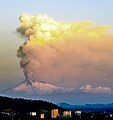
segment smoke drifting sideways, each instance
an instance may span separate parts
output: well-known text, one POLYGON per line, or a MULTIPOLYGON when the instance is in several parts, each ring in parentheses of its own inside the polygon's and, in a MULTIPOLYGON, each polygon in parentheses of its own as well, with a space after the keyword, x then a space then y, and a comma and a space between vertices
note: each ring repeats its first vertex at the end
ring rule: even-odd
POLYGON ((28 81, 29 84, 31 80, 35 82, 36 81, 43 81, 62 86, 71 87, 81 86, 85 81, 85 84, 91 84, 88 82, 92 81, 97 80, 97 85, 100 81, 107 79, 109 79, 109 77, 113 78, 113 75, 110 74, 113 69, 113 46, 112 48, 113 40, 113 36, 111 32, 110 31, 111 26, 99 26, 95 25, 95 23, 90 21, 76 22, 59 22, 54 20, 46 15, 38 14, 39 15, 22 14, 19 19, 20 21, 20 27, 17 28, 17 33, 18 31, 21 35, 26 37, 26 39, 24 43, 19 48, 17 52, 17 55, 20 59, 20 66, 22 67, 27 81, 28 81))

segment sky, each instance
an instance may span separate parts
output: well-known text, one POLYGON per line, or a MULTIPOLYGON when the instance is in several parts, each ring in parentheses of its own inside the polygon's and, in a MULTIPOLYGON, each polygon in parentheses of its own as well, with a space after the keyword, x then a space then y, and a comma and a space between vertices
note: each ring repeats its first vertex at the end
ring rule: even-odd
MULTIPOLYGON (((57 0, 36 0, 30 1, 32 0, 26 0, 22 1, 22 0, 17 1, 13 0, 3 0, 5 1, 0 1, 0 16, 1 14, 0 23, 1 29, 0 34, 1 38, 0 39, 0 90, 6 89, 11 87, 25 80, 24 74, 22 69, 20 69, 20 67, 19 63, 21 58, 17 58, 17 49, 24 43, 25 39, 25 38, 20 36, 16 31, 16 29, 20 26, 20 22, 19 19, 20 15, 24 13, 36 15, 34 14, 46 14, 51 17, 56 21, 63 22, 73 22, 92 21, 96 23, 96 25, 104 25, 113 26, 113 17, 112 13, 113 9, 113 1, 111 0, 57 0)), ((95 75, 93 74, 88 75, 86 74, 88 73, 83 71, 83 74, 76 74, 76 77, 69 80, 67 80, 71 78, 66 76, 58 81, 57 80, 53 81, 49 80, 45 81, 46 82, 60 86, 67 87, 74 87, 79 88, 84 92, 88 92, 90 91, 95 93, 96 92, 107 91, 108 93, 112 91, 113 85, 112 86, 113 81, 113 77, 112 72, 113 71, 112 64, 112 40, 109 41, 111 42, 106 43, 106 42, 102 43, 100 47, 97 42, 93 48, 90 49, 95 50, 95 46, 96 46, 96 54, 101 57, 97 58, 97 62, 104 59, 105 61, 104 63, 99 66, 104 66, 100 68, 97 69, 103 69, 103 72, 99 73, 95 75), (102 51, 102 53, 98 53, 98 51, 102 51), (64 79, 68 79, 66 80, 64 82, 64 79), (101 47, 101 49, 98 48, 101 47), (89 76, 87 77, 84 76, 89 76)), ((85 50, 85 47, 81 47, 79 46, 80 51, 85 50)), ((90 70, 94 73, 93 68, 90 68, 92 69, 85 70, 90 72, 90 70)), ((94 57, 96 60, 95 55, 90 55, 90 57, 94 57)), ((66 54, 63 54, 65 59, 66 58, 66 54)), ((86 61, 90 61, 91 60, 86 57, 88 60, 86 61)), ((77 61, 80 61, 78 60, 82 58, 78 58, 77 61)), ((82 43, 78 43, 78 45, 82 44, 82 43)), ((92 61, 90 64, 94 64, 92 61)), ((85 42, 83 45, 84 46, 85 46, 85 42)), ((85 64, 81 66, 85 66, 85 64)), ((108 100, 109 103, 109 98, 106 101, 108 100)), ((110 30, 113 31, 113 29, 110 30)), ((87 49, 86 52, 88 52, 87 49)), ((61 63, 63 63, 62 60, 61 63)), ((65 63, 64 66, 66 66, 65 63)), ((90 42, 89 45, 91 44, 90 42)), ((80 52, 79 55, 81 54, 80 52)), ((77 63, 80 64, 79 62, 77 63)))

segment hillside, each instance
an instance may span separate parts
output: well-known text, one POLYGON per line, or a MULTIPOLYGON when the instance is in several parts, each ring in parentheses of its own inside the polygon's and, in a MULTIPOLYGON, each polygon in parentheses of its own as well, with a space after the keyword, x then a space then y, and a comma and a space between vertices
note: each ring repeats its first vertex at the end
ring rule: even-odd
POLYGON ((42 110, 47 111, 51 111, 51 109, 59 109, 59 110, 61 113, 64 109, 52 103, 46 101, 38 100, 31 100, 19 98, 12 98, 4 97, 0 96, 0 111, 9 111, 7 110, 12 111, 25 113, 28 112, 35 111, 37 112, 42 110))

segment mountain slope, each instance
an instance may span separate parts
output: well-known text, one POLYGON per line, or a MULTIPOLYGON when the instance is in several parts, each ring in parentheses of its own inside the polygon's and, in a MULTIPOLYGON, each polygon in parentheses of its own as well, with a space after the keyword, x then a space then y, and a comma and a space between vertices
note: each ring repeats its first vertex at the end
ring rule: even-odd
POLYGON ((56 93, 69 92, 74 89, 69 89, 61 87, 60 87, 46 83, 41 81, 39 82, 34 81, 30 80, 29 81, 27 80, 14 87, 6 90, 2 92, 7 93, 16 93, 27 94, 31 94, 29 95, 33 94, 40 95, 49 94, 56 93))

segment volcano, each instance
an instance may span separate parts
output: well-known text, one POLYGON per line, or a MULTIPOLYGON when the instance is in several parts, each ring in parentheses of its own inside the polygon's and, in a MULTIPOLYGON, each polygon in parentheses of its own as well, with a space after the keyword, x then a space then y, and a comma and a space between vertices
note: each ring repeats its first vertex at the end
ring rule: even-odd
POLYGON ((18 94, 33 95, 46 95, 56 93, 62 93, 69 92, 73 90, 73 88, 70 88, 70 89, 57 86, 50 84, 42 81, 36 82, 38 81, 29 80, 25 80, 25 81, 11 88, 7 89, 1 92, 8 94, 8 93, 11 94, 18 94))

